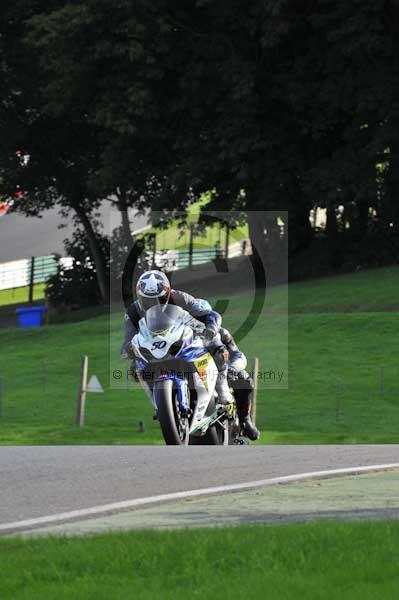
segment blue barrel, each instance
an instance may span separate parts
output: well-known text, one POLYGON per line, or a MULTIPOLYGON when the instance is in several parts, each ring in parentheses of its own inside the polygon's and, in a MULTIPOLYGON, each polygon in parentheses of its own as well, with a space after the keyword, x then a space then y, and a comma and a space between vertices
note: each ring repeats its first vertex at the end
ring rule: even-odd
POLYGON ((41 306, 23 307, 17 308, 16 311, 18 318, 19 328, 27 328, 40 327, 43 323, 44 312, 46 311, 46 306, 40 305, 41 306))

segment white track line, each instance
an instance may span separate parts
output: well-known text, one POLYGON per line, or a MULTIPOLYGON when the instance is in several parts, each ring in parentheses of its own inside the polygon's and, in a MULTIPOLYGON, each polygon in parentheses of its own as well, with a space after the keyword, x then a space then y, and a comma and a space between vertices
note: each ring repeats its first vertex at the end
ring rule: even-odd
POLYGON ((170 501, 197 497, 257 488, 309 479, 325 478, 343 475, 354 475, 369 472, 399 468, 399 462, 390 464, 352 467, 303 473, 277 477, 261 480, 186 491, 159 495, 123 501, 88 508, 8 523, 0 524, 0 532, 12 532, 70 520, 98 515, 170 501))

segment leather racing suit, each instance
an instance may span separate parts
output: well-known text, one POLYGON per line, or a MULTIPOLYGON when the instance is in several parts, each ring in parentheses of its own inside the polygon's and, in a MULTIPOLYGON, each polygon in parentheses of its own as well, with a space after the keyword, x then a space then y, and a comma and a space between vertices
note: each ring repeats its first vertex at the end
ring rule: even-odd
MULTIPOLYGON (((227 381, 227 365, 225 357, 225 349, 219 331, 222 319, 219 313, 213 310, 209 302, 205 300, 196 298, 184 291, 171 289, 169 304, 177 306, 185 310, 199 323, 215 332, 211 339, 206 340, 205 345, 206 349, 210 352, 214 359, 219 372, 217 377, 216 388, 220 401, 226 403, 231 400, 231 395, 227 381)), ((125 317, 125 339, 121 348, 122 356, 129 358, 134 357, 131 347, 131 341, 134 335, 138 332, 140 320, 145 314, 136 299, 128 308, 125 317)), ((150 392, 148 396, 153 396, 150 392)))

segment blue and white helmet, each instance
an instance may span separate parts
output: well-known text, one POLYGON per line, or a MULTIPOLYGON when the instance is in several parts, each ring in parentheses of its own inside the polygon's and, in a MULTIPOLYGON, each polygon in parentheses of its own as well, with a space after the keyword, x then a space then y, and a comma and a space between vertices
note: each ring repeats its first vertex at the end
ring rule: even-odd
POLYGON ((163 272, 156 270, 151 270, 142 274, 138 280, 136 287, 136 292, 137 298, 140 308, 144 311, 146 311, 153 306, 160 304, 166 305, 169 301, 171 289, 170 283, 167 277, 163 272))

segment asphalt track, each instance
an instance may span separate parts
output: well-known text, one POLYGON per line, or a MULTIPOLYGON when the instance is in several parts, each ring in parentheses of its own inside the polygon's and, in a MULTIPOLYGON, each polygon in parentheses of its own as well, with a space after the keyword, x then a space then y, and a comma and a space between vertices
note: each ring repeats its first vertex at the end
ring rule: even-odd
MULTIPOLYGON (((57 207, 43 212, 40 218, 27 217, 20 213, 8 213, 0 219, 0 263, 57 253, 63 256, 65 253, 63 239, 70 239, 75 227, 71 219, 62 218, 57 207)), ((111 211, 117 211, 107 202, 103 202, 98 212, 98 219, 104 226, 106 231, 109 226, 111 211)), ((148 221, 145 216, 135 215, 132 210, 130 216, 132 233, 144 227, 148 221)))
POLYGON ((158 495, 304 473, 340 468, 399 463, 399 445, 361 446, 324 446, 261 446, 229 448, 197 448, 118 446, 96 446, 4 447, 0 449, 0 524, 41 517, 108 504, 158 495))

